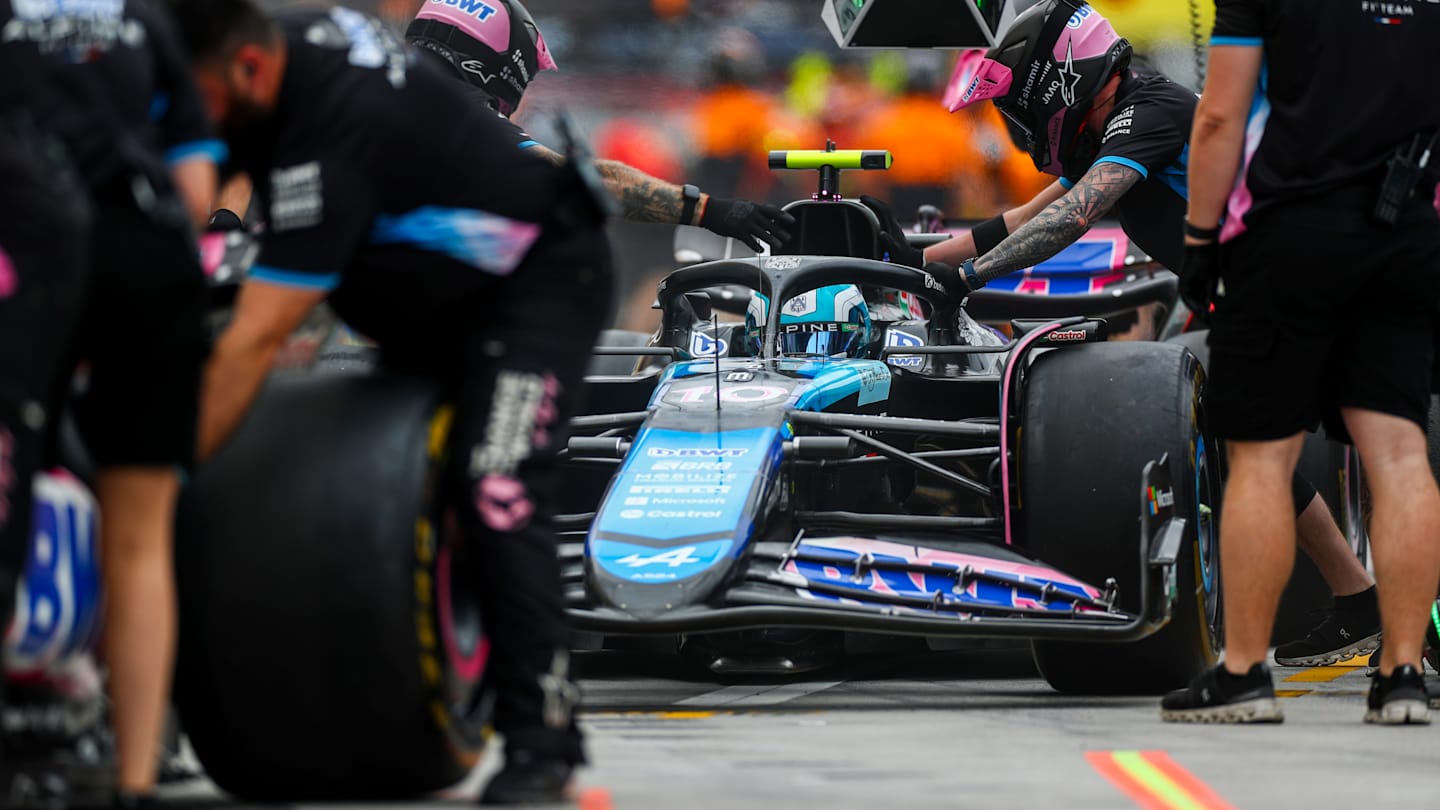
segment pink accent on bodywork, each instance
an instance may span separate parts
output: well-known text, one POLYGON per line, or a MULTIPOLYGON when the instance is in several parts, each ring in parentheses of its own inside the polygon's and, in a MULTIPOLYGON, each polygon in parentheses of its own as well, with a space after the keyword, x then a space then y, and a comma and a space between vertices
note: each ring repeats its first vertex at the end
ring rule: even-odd
MULTIPOLYGON (((1046 566, 895 543, 868 538, 850 537, 808 538, 803 544, 851 551, 862 554, 886 555, 903 559, 914 564, 936 564, 951 565, 961 568, 970 566, 979 571, 1052 581, 1061 585, 1070 585, 1080 589, 1091 598, 1098 599, 1103 595, 1099 589, 1046 566)), ((918 589, 923 587, 923 574, 912 574, 918 589)), ((876 584, 883 584, 877 577, 876 584)), ((883 591, 892 592, 886 586, 883 591)))
POLYGON ((943 103, 950 112, 956 112, 981 101, 1005 96, 1011 88, 1014 76, 1009 68, 985 56, 986 51, 982 49, 973 49, 964 52, 959 59, 943 97, 943 103))
POLYGON ((451 595, 452 570, 451 553, 449 547, 441 547, 438 556, 437 565, 439 616, 442 636, 448 656, 457 675, 469 682, 478 682, 484 671, 490 648, 489 638, 482 635, 473 653, 467 657, 461 653, 455 634, 451 595))
POLYGON ((1108 20, 1092 8, 1085 6, 1090 11, 1081 21, 1077 28, 1066 27, 1061 37, 1057 39, 1052 55, 1056 62, 1062 65, 1066 62, 1068 48, 1070 58, 1074 61, 1103 57, 1120 38, 1108 20))
POLYGON ((499 53, 505 53, 509 48, 512 26, 508 6, 495 0, 429 0, 417 14, 416 19, 434 20, 450 24, 499 53))
POLYGON ((477 486, 476 501, 477 510, 487 526, 493 530, 506 533, 518 531, 527 525, 534 513, 534 505, 524 484, 516 478, 492 473, 485 476, 477 486))
POLYGON ((1013 522, 1012 515, 1013 503, 1010 492, 1008 415, 1010 399, 1016 376, 1017 359, 1023 360, 1031 344, 1060 327, 1058 320, 1036 329, 1023 337, 1010 353, 1003 372, 1000 407, 1000 472, 1002 488, 1002 503, 1005 541, 1008 546, 1013 544, 1013 522))
POLYGON ((18 273, 7 253, 0 249, 0 300, 7 299, 14 295, 19 288, 18 273))

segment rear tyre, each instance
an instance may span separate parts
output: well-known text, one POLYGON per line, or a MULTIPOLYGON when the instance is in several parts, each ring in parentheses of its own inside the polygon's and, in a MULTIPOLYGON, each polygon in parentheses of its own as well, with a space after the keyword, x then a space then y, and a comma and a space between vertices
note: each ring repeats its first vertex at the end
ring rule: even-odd
POLYGON ((1121 610, 1140 612, 1138 547, 1141 473, 1145 464, 1168 453, 1174 482, 1175 514, 1188 520, 1187 538, 1177 563, 1178 596, 1170 623, 1141 642, 1118 644, 1034 641, 1035 661, 1046 680, 1060 692, 1089 694, 1151 694, 1182 686, 1218 659, 1219 596, 1218 531, 1211 511, 1218 503, 1220 481, 1211 444, 1202 433, 1203 372, 1192 354, 1170 344, 1137 342, 1095 344, 1049 352, 1034 360, 1024 389, 1023 428, 1020 433, 1020 536, 1030 554, 1097 587, 1114 577, 1119 587, 1121 610))
POLYGON ((184 726, 208 774, 227 792, 254 801, 399 798, 437 790, 460 781, 477 761, 484 742, 475 697, 486 651, 480 628, 472 560, 439 524, 434 495, 448 425, 429 384, 383 377, 328 376, 276 380, 265 391, 230 444, 201 470, 182 502, 177 535, 177 569, 182 617, 176 694, 184 726))

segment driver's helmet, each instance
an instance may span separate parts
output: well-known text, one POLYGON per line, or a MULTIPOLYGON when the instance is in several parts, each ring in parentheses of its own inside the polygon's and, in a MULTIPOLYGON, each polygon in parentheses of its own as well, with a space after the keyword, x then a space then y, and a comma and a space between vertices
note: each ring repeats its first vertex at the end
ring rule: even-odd
POLYGON ((435 52, 451 63, 464 79, 490 97, 496 110, 507 117, 514 113, 528 85, 539 72, 558 69, 533 18, 519 0, 427 0, 406 30, 406 38, 413 45, 435 52))
POLYGON ((1085 121, 1097 93, 1115 75, 1128 69, 1133 51, 1129 42, 1118 36, 1107 19, 1079 0, 1045 0, 1021 12, 1005 32, 999 44, 987 51, 973 50, 962 53, 943 100, 952 113, 989 98, 1006 118, 1013 137, 1023 142, 1038 170, 1054 175, 1075 176, 1087 170, 1097 151, 1101 133, 1086 132, 1085 121))
MULTIPOLYGON (((861 292, 855 285, 833 285, 810 291, 789 299, 782 308, 777 345, 782 355, 838 356, 857 357, 871 341, 871 321, 867 305, 861 292)), ((758 354, 767 315, 768 298, 756 292, 747 307, 746 332, 751 351, 758 354)))

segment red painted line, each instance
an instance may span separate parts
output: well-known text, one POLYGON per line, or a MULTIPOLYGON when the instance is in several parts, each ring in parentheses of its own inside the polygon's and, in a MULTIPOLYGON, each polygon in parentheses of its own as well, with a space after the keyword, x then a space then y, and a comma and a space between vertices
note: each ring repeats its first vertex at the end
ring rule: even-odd
POLYGON ((1095 770, 1103 776, 1144 810, 1173 810, 1170 805, 1151 792, 1117 764, 1109 751, 1091 751, 1086 753, 1086 758, 1095 770))
POLYGON ((602 788, 589 788, 581 792, 578 798, 578 810, 614 810, 609 791, 602 788))
POLYGON ((1234 810, 1233 806, 1226 801, 1205 783, 1177 763, 1164 751, 1143 751, 1141 756, 1208 808, 1212 810, 1234 810))

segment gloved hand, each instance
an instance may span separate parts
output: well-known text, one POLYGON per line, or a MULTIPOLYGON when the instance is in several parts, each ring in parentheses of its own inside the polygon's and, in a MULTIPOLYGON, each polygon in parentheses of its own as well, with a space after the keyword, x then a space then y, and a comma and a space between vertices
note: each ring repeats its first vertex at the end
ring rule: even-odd
POLYGON ((1220 249, 1217 241, 1203 244, 1185 246, 1183 259, 1179 273, 1179 291, 1181 299, 1203 325, 1209 322, 1212 304, 1216 296, 1220 279, 1220 249))
POLYGON ((221 208, 214 211, 206 229, 206 233, 220 233, 244 230, 244 224, 239 215, 228 209, 221 208))
POLYGON ((768 243, 773 249, 777 249, 790 239, 790 229, 797 222, 793 216, 775 207, 744 200, 719 198, 712 196, 707 201, 699 225, 719 235, 737 239, 758 253, 762 250, 761 241, 768 243))
POLYGON ((924 251, 909 244, 904 235, 905 231, 886 202, 870 196, 866 195, 860 198, 860 202, 874 212, 882 229, 879 241, 882 249, 888 256, 888 261, 920 269, 925 266, 924 251))
POLYGON ((952 298, 963 299, 976 290, 984 286, 983 283, 973 287, 966 278, 962 268, 941 262, 930 262, 925 264, 922 269, 930 274, 942 285, 952 298))

